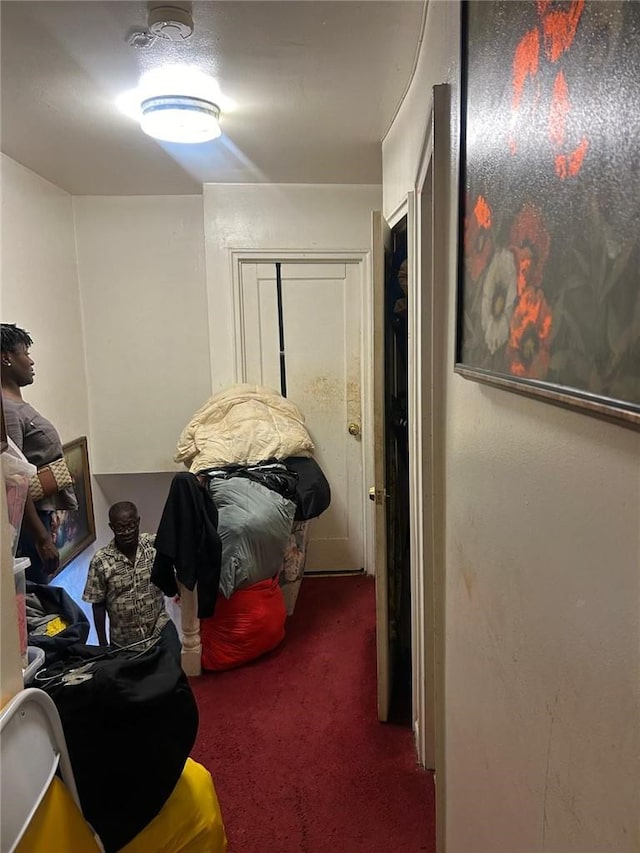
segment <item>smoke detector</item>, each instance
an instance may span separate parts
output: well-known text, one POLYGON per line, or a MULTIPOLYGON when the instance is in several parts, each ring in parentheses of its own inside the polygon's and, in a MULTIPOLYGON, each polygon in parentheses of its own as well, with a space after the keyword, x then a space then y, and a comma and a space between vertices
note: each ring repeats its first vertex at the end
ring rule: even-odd
POLYGON ((148 29, 154 36, 167 39, 174 42, 179 42, 189 38, 193 32, 193 20, 190 12, 184 9, 171 6, 161 6, 149 11, 148 29))
POLYGON ((194 28, 193 19, 190 11, 179 7, 171 6, 159 6, 149 11, 147 30, 134 30, 130 32, 128 39, 130 46, 140 49, 149 48, 158 38, 176 43, 185 41, 192 35, 194 28))

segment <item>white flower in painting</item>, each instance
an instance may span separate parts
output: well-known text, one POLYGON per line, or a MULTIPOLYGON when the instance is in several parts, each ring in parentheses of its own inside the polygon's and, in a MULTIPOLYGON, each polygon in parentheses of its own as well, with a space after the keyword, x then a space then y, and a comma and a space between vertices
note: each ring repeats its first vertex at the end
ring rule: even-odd
POLYGON ((513 253, 509 250, 503 250, 496 251, 486 272, 483 288, 481 308, 481 321, 487 347, 492 355, 507 342, 509 335, 509 327, 517 296, 517 269, 513 253))

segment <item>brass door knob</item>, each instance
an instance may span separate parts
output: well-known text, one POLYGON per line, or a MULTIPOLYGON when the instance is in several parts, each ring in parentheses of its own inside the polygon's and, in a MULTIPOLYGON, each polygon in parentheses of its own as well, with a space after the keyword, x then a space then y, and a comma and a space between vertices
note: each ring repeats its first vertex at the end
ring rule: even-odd
POLYGON ((375 486, 371 486, 368 491, 368 495, 369 499, 379 505, 383 504, 384 502, 389 496, 386 490, 378 489, 377 490, 375 486))
POLYGON ((360 425, 356 422, 351 422, 348 426, 348 431, 350 435, 354 436, 358 436, 360 433, 360 425))

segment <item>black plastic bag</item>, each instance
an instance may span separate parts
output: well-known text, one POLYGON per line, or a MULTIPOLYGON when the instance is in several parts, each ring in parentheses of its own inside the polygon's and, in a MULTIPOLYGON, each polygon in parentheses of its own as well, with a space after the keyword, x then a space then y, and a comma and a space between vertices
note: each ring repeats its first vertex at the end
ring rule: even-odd
POLYGON ((331 502, 331 491, 330 486, 321 468, 313 457, 289 457, 283 460, 288 469, 297 476, 296 498, 297 504, 297 510, 295 520, 309 520, 322 514, 329 506, 331 502))

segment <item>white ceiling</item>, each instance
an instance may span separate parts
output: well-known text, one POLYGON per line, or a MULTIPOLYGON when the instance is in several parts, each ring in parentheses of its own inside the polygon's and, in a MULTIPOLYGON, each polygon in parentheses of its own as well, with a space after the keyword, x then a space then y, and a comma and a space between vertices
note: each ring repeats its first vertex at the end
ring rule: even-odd
POLYGON ((148 4, 136 1, 5 0, 1 4, 1 151, 71 193, 81 195, 172 194, 201 192, 202 182, 380 183, 381 177, 381 142, 409 83, 420 38, 425 0, 366 0, 362 2, 315 0, 229 0, 193 3, 194 35, 181 45, 159 38, 149 49, 130 48, 127 38, 134 28, 146 28, 148 4), (115 107, 114 98, 137 84, 140 73, 163 64, 180 62, 196 65, 218 79, 223 92, 237 102, 237 109, 222 118, 223 137, 210 143, 184 146, 153 141, 115 107))

